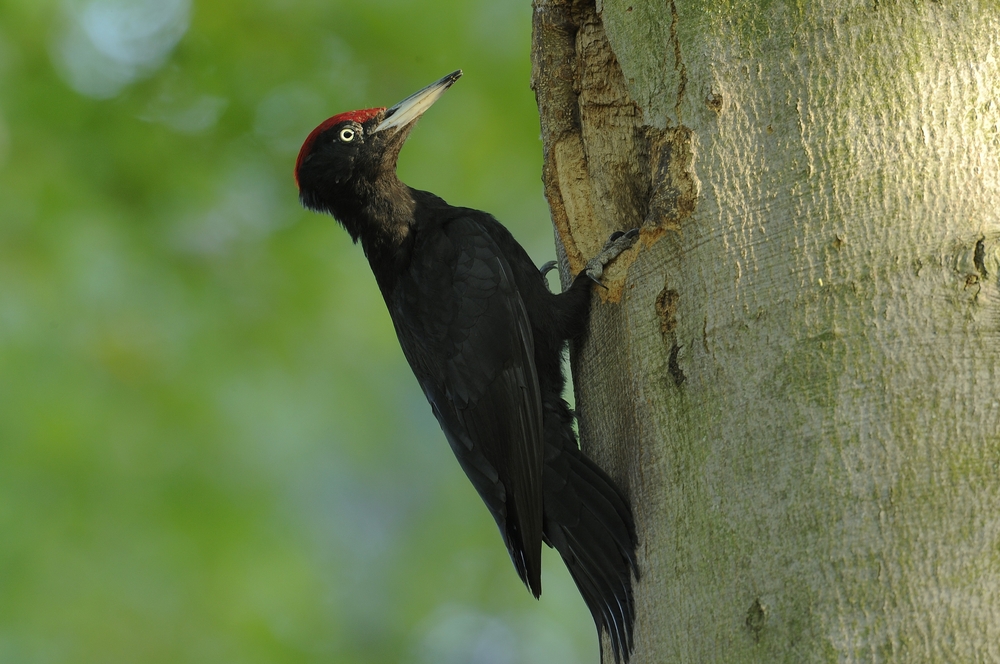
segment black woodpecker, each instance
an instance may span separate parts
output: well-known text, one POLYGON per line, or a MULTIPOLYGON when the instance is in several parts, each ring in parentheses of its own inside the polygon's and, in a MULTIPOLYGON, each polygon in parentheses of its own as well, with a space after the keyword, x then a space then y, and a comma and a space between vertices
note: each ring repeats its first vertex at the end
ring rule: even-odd
POLYGON ((396 177, 397 156, 416 121, 462 74, 457 70, 393 106, 346 112, 327 119, 305 138, 294 169, 303 206, 332 215, 363 248, 385 301, 403 351, 457 459, 495 519, 518 574, 536 598, 540 595, 541 542, 559 551, 600 629, 608 633, 616 661, 628 659, 633 647, 633 575, 638 578, 635 525, 627 497, 613 480, 579 449, 573 426, 573 414, 562 397, 565 382, 561 360, 568 340, 582 336, 588 321, 594 281, 598 283, 605 265, 634 243, 639 232, 617 233, 562 294, 551 294, 541 272, 505 227, 484 211, 452 206, 434 194, 410 188, 396 177))

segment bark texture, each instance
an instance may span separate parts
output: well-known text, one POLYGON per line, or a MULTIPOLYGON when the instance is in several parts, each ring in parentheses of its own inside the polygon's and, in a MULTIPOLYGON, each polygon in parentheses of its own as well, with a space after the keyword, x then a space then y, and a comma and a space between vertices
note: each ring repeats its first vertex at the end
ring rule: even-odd
POLYGON ((533 62, 545 152, 544 181, 566 273, 576 273, 612 231, 641 225, 643 242, 612 265, 587 339, 573 356, 582 445, 631 492, 641 539, 636 662, 847 662, 1000 661, 1000 83, 1000 5, 994 2, 759 2, 535 0, 533 62))

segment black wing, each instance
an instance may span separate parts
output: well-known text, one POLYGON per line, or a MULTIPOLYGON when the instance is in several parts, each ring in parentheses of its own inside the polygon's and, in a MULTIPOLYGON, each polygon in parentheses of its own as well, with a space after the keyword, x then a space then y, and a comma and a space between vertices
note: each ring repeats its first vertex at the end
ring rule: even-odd
POLYGON ((543 458, 542 405, 535 363, 531 325, 509 263, 483 226, 496 221, 463 216, 417 234, 408 270, 398 280, 389 305, 401 346, 458 460, 496 520, 519 575, 536 597, 540 594, 542 523, 542 472, 543 458))

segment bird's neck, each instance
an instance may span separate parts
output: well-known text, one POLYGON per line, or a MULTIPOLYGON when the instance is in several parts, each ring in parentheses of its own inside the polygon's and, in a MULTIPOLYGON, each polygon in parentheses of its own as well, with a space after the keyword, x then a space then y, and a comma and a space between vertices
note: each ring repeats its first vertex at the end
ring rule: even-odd
POLYGON ((394 173, 373 182, 358 183, 356 195, 345 197, 346 205, 333 211, 335 217, 339 220, 355 241, 361 243, 367 255, 394 252, 405 243, 413 224, 416 205, 412 190, 398 179, 394 173))

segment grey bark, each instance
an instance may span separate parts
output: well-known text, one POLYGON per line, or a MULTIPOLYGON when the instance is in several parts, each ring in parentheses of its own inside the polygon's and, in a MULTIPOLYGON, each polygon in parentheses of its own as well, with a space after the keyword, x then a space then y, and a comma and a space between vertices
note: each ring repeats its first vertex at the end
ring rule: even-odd
POLYGON ((610 267, 588 338, 572 357, 583 446, 630 491, 641 537, 636 662, 1000 662, 1000 6, 995 2, 748 2, 535 0, 533 58, 545 153, 544 181, 566 273, 576 273, 612 231, 642 225, 642 242, 610 267))

